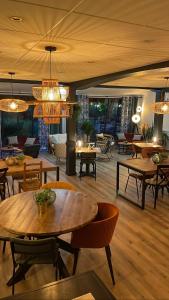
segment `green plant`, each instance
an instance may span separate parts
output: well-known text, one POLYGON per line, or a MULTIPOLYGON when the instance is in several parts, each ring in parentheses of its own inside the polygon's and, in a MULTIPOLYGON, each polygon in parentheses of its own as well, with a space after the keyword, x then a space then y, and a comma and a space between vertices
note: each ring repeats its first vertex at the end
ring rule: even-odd
POLYGON ((152 125, 153 126, 149 126, 145 124, 142 126, 142 131, 143 139, 146 141, 152 141, 152 139, 154 135, 154 126, 152 125))
POLYGON ((90 136, 94 129, 93 125, 92 124, 89 120, 85 120, 81 126, 81 130, 85 133, 83 134, 86 134, 87 138, 87 142, 89 137, 90 136))
POLYGON ((162 134, 161 141, 163 146, 166 146, 167 144, 168 139, 169 141, 169 137, 167 133, 166 132, 162 132, 162 134))
POLYGON ((20 160, 24 160, 25 159, 25 155, 21 154, 15 157, 17 158, 15 159, 20 160))
POLYGON ((35 199, 37 204, 41 205, 47 202, 49 198, 50 191, 52 190, 49 189, 47 189, 40 192, 36 193, 35 194, 35 199))

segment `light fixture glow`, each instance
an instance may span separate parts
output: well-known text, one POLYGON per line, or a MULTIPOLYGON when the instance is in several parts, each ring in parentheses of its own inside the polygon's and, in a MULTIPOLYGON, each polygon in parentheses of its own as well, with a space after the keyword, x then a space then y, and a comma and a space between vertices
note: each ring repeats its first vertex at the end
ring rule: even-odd
POLYGON ((140 115, 136 114, 135 113, 132 117, 132 122, 136 124, 140 122, 141 118, 140 119, 140 115))
POLYGON ((137 106, 136 111, 138 113, 142 112, 142 107, 141 106, 137 106))
POLYGON ((14 110, 14 112, 17 108, 17 105, 14 101, 9 104, 10 109, 14 110))
POLYGON ((169 105, 165 104, 161 107, 162 111, 166 112, 168 110, 168 106, 169 105))
POLYGON ((78 140, 76 143, 77 148, 81 148, 83 144, 83 141, 82 140, 78 140))

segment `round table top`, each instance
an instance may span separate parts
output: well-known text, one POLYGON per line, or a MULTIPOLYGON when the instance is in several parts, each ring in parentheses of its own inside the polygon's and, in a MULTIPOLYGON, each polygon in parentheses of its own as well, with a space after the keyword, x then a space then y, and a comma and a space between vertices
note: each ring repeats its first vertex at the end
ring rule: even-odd
POLYGON ((87 224, 94 219, 97 213, 97 203, 93 201, 86 195, 80 192, 75 192, 73 191, 57 189, 55 190, 56 196, 56 200, 52 205, 48 206, 45 213, 41 215, 38 212, 38 207, 34 199, 34 193, 33 191, 17 194, 6 199, 0 204, 0 225, 8 231, 16 234, 31 235, 57 235, 73 231, 87 224))

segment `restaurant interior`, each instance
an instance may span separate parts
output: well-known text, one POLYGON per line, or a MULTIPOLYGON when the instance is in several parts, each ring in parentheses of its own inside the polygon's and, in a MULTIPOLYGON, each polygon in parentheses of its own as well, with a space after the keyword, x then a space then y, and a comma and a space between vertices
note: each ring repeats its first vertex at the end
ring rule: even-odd
POLYGON ((168 24, 169 0, 147 0, 93 0, 8 0, 1 1, 0 20, 0 173, 0 299, 45 300, 169 300, 169 228, 168 224, 169 214, 169 53, 168 24))

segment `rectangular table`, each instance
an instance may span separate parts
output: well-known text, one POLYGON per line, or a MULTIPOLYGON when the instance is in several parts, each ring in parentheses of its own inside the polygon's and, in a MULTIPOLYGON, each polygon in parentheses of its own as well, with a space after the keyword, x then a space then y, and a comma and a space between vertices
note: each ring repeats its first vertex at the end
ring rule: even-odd
POLYGON ((157 144, 152 143, 140 142, 136 142, 138 143, 133 143, 133 145, 141 149, 147 148, 151 148, 151 147, 155 149, 162 148, 162 146, 157 144))
POLYGON ((38 300, 70 300, 88 293, 91 293, 96 300, 116 300, 114 296, 110 292, 98 276, 92 271, 88 271, 90 272, 83 273, 79 275, 74 276, 45 285, 40 288, 39 289, 15 296, 10 296, 1 299, 8 300, 33 300, 37 299, 38 300))
MULTIPOLYGON (((154 173, 155 174, 157 170, 157 165, 156 165, 152 162, 151 158, 144 158, 146 159, 138 158, 132 158, 134 159, 129 159, 117 162, 117 166, 116 183, 116 195, 120 195, 121 196, 127 200, 138 206, 143 209, 145 208, 145 192, 146 186, 145 179, 146 181, 146 176, 154 173), (137 204, 138 203, 133 202, 133 200, 128 197, 120 192, 120 166, 130 169, 139 173, 142 174, 143 178, 142 183, 142 190, 141 205, 137 204)), ((163 162, 164 166, 165 164, 169 164, 169 159, 167 159, 163 162)))
MULTIPOLYGON (((25 162, 32 162, 34 163, 42 161, 42 171, 44 174, 44 183, 48 182, 47 181, 47 172, 52 171, 56 171, 56 179, 58 182, 59 178, 59 167, 54 164, 43 158, 27 158, 26 157, 25 162)), ((4 160, 0 160, 0 169, 3 168, 8 168, 7 175, 8 176, 12 176, 18 174, 23 174, 24 170, 24 165, 19 166, 21 165, 8 166, 4 160)))

